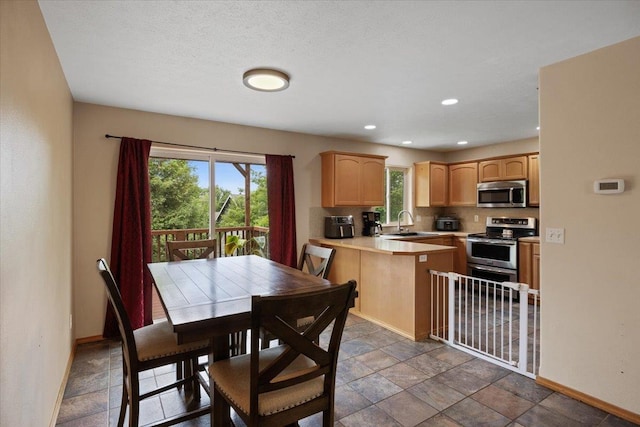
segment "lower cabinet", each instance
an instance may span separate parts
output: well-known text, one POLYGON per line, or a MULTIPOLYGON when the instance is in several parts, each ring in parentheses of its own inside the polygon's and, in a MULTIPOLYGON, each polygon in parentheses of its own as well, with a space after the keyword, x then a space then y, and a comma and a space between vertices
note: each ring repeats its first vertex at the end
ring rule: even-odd
POLYGON ((467 273, 467 262, 466 241, 467 241, 466 237, 453 237, 453 244, 456 248, 454 259, 454 271, 459 274, 466 275, 467 273))
POLYGON ((518 253, 518 281, 529 285, 531 289, 540 290, 540 244, 533 242, 519 242, 518 253))
MULTIPOLYGON (((334 283, 345 283, 350 280, 357 280, 357 289, 360 294, 361 278, 360 270, 361 264, 361 251, 358 249, 345 248, 337 246, 329 246, 336 250, 328 279, 334 283)), ((360 311, 360 298, 356 298, 354 307, 356 311, 360 311)))

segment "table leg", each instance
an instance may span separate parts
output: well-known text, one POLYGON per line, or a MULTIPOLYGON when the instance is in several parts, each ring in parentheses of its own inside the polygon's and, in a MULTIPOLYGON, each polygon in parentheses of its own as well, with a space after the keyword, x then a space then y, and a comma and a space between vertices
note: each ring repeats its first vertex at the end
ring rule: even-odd
MULTIPOLYGON (((210 426, 229 427, 231 426, 230 414, 230 408, 222 397, 215 397, 216 393, 213 381, 210 376, 209 380, 210 384, 211 413, 210 411, 210 426)), ((224 336, 212 337, 210 340, 210 350, 208 358, 209 365, 210 367, 215 360, 220 360, 229 358, 230 345, 229 344, 229 336, 223 335, 224 336)))

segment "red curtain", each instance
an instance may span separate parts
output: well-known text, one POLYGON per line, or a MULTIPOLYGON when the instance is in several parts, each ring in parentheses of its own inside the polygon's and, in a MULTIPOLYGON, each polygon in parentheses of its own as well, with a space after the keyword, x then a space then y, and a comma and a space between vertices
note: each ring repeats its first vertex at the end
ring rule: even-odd
POLYGON ((269 244, 270 256, 272 260, 295 268, 297 264, 297 253, 295 207, 294 185, 292 156, 266 155, 267 184, 269 227, 269 244))
MULTIPOLYGON (((114 213, 110 267, 119 286, 123 302, 133 328, 136 329, 152 323, 152 280, 146 265, 152 261, 150 196, 148 166, 151 141, 124 137, 121 139, 114 213)), ((103 335, 108 338, 118 336, 118 325, 110 306, 108 304, 103 335)))

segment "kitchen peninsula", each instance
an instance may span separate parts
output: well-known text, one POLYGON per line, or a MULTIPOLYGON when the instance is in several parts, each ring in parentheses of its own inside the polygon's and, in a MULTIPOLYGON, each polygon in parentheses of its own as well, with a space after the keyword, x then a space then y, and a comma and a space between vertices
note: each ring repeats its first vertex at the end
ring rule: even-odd
POLYGON ((354 278, 357 282, 359 295, 352 313, 371 321, 415 341, 427 338, 429 334, 431 315, 430 269, 447 272, 453 270, 455 247, 432 244, 420 243, 383 236, 379 237, 359 237, 344 239, 310 238, 312 244, 336 249, 329 279, 334 282, 341 283, 354 278))

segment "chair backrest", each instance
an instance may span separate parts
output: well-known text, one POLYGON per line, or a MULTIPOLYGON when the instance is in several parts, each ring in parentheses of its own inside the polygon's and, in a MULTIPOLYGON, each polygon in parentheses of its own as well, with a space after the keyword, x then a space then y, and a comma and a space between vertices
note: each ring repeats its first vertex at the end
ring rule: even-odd
POLYGON ((169 241, 166 242, 167 246, 168 260, 171 261, 180 260, 201 259, 210 257, 211 254, 213 259, 217 256, 216 249, 216 239, 207 239, 203 240, 169 241))
POLYGON ((308 273, 326 279, 328 277, 335 253, 335 249, 322 247, 309 244, 304 244, 301 253, 298 264, 298 269, 304 272, 305 266, 308 273))
POLYGON ((123 351, 123 358, 128 372, 136 372, 137 364, 137 350, 132 327, 124 306, 119 289, 107 262, 104 258, 97 259, 97 268, 105 283, 108 298, 117 320, 120 333, 122 339, 123 351))
POLYGON ((252 418, 258 416, 258 395, 264 393, 297 385, 323 376, 323 392, 321 397, 332 406, 339 347, 349 308, 353 307, 356 295, 356 282, 352 280, 346 283, 319 290, 279 296, 252 296, 251 332, 251 365, 250 414, 252 418), (259 366, 259 346, 260 328, 264 328, 282 343, 283 353, 267 366, 259 366), (314 366, 291 372, 291 364, 301 355, 312 361, 314 366), (319 335, 333 323, 329 342, 322 347, 317 344, 319 335), (301 333, 296 319, 313 316, 314 320, 301 333), (281 375, 286 368, 286 373, 281 375))

